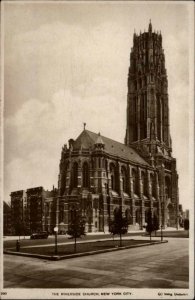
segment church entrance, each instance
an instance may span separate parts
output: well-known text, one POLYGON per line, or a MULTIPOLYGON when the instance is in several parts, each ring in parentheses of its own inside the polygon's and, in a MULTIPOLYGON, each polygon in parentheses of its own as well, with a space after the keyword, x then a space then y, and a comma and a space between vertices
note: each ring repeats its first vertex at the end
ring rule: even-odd
POLYGON ((167 226, 170 227, 175 227, 176 222, 175 217, 174 209, 172 204, 169 204, 167 208, 167 226))

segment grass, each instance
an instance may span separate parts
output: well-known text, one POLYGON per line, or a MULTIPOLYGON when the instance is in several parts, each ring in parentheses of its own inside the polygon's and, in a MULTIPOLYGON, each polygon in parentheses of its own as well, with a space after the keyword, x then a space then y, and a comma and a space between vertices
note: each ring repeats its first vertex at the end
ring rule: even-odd
MULTIPOLYGON (((181 230, 183 231, 179 230, 177 231, 163 231, 163 237, 184 238, 189 238, 189 231, 181 230)), ((156 233, 156 237, 160 237, 161 236, 161 232, 159 229, 156 233)), ((152 232, 152 237, 155 237, 155 232, 152 232)), ((147 233, 144 235, 148 235, 147 233)))
MULTIPOLYGON (((104 241, 89 242, 83 243, 77 243, 77 249, 76 253, 81 253, 100 250, 105 250, 110 248, 114 248, 119 246, 119 240, 106 240, 104 241)), ((50 255, 48 256, 54 255, 55 250, 55 246, 51 245, 53 246, 37 247, 31 247, 27 248, 23 247, 20 248, 20 252, 24 253, 35 254, 46 255, 50 255)), ((58 255, 60 256, 65 255, 74 254, 74 244, 64 244, 62 245, 58 245, 58 255)), ((126 239, 122 240, 122 246, 133 246, 142 244, 146 244, 150 242, 147 238, 147 240, 124 240, 126 239)), ((153 239, 152 242, 154 241, 153 239)))

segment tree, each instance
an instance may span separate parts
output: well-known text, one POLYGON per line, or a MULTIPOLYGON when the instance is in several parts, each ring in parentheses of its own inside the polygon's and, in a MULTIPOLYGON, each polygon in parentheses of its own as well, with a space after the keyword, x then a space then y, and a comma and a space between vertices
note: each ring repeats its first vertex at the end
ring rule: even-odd
POLYGON ((83 217, 81 215, 79 211, 74 210, 72 216, 71 221, 69 225, 69 228, 67 232, 72 238, 74 238, 75 243, 74 244, 74 252, 76 252, 76 242, 77 238, 82 237, 80 236, 85 235, 85 221, 83 217))
POLYGON ((157 215, 155 214, 154 213, 153 222, 153 229, 155 232, 155 237, 156 235, 156 231, 159 230, 159 220, 157 215))
POLYGON ((184 230, 189 230, 189 219, 184 219, 184 230))
POLYGON ((120 236, 120 248, 122 245, 122 234, 128 233, 127 232, 128 228, 128 222, 126 217, 123 217, 121 209, 120 209, 115 213, 114 218, 114 219, 110 221, 109 228, 110 233, 114 234, 112 235, 119 234, 120 236))
POLYGON ((109 232, 113 235, 113 239, 114 241, 114 236, 116 233, 115 227, 115 223, 114 220, 109 220, 109 232))
POLYGON ((147 219, 148 223, 147 221, 146 231, 149 233, 150 237, 150 241, 151 239, 151 234, 154 229, 152 228, 154 228, 153 225, 152 214, 151 209, 148 213, 148 221, 147 219))

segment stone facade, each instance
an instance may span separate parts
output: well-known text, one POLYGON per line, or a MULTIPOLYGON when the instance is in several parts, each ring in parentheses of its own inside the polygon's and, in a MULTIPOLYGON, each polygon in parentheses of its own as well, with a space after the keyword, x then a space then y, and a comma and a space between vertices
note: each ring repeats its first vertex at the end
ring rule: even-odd
POLYGON ((26 234, 30 234, 34 232, 38 232, 43 230, 46 228, 48 230, 46 218, 45 219, 46 204, 51 198, 53 203, 54 197, 53 199, 55 188, 51 191, 44 190, 44 188, 40 186, 41 187, 35 187, 24 190, 16 191, 11 193, 11 217, 12 233, 18 235, 26 234))
POLYGON ((128 217, 129 225, 129 229, 142 229, 147 217, 147 213, 151 208, 156 215, 160 215, 159 197, 158 174, 155 168, 145 161, 134 149, 130 147, 94 133, 85 129, 75 141, 69 140, 69 148, 65 145, 62 150, 60 163, 59 186, 59 194, 58 205, 59 216, 58 225, 63 221, 65 230, 68 230, 68 225, 71 219, 71 215, 75 209, 80 210, 86 221, 86 229, 88 232, 101 231, 108 231, 109 219, 113 218, 114 212, 117 209, 122 208, 123 213, 128 217))
POLYGON ((17 191, 11 192, 11 217, 12 233, 18 235, 22 234, 24 231, 25 223, 25 219, 26 217, 25 212, 26 194, 24 190, 21 190, 17 191))
POLYGON ((12 234, 11 221, 11 208, 9 204, 4 201, 3 204, 3 235, 10 235, 12 234))
POLYGON ((152 25, 150 22, 148 31, 138 35, 134 34, 134 42, 131 50, 128 83, 127 112, 127 127, 125 140, 125 144, 130 146, 137 150, 156 170, 158 175, 159 191, 159 202, 163 208, 163 225, 175 226, 179 215, 178 196, 178 176, 176 168, 176 159, 171 156, 172 150, 169 121, 168 85, 167 74, 165 66, 165 58, 164 51, 162 47, 162 37, 161 33, 156 33, 152 31, 152 25))

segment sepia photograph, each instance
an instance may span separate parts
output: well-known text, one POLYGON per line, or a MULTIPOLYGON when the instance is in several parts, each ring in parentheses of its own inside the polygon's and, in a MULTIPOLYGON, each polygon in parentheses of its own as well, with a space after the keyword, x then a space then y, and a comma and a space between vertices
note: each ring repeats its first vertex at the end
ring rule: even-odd
POLYGON ((192 1, 14 1, 1 2, 1 192, 1 299, 194 299, 194 5, 192 1))

